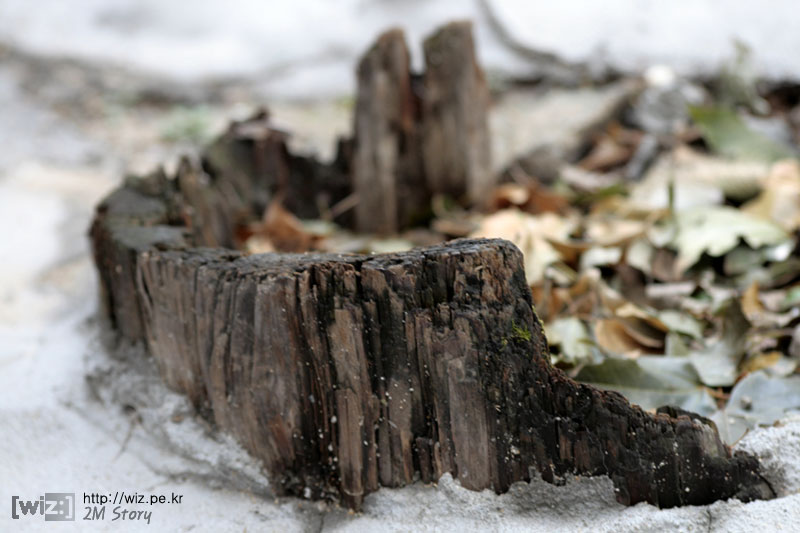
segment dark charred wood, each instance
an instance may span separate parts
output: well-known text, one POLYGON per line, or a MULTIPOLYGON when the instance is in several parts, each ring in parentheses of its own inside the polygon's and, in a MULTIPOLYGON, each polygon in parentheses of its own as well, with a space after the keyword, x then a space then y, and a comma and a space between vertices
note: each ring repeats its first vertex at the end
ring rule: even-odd
MULTIPOLYGON (((313 157, 289 153, 287 146, 287 133, 274 128, 269 119, 269 112, 263 111, 248 120, 233 123, 227 132, 207 148, 203 155, 202 173, 223 198, 224 209, 237 209, 241 219, 251 217, 253 213, 262 213, 271 200, 279 199, 283 206, 301 218, 319 218, 328 209, 351 193, 349 145, 346 141, 341 141, 336 161, 330 164, 322 164, 313 157)), ((350 219, 339 220, 347 223, 350 219)), ((207 199, 199 203, 208 203, 207 199)))

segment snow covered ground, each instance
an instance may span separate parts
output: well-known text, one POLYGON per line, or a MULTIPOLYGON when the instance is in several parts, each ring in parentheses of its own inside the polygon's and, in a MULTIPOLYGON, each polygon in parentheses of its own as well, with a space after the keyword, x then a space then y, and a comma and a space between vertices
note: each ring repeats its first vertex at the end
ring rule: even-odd
POLYGON ((558 55, 568 61, 610 65, 628 71, 666 62, 682 73, 712 72, 733 55, 735 39, 754 50, 754 59, 762 74, 780 78, 800 78, 800 37, 796 30, 796 1, 779 0, 763 3, 740 0, 690 0, 663 2, 652 0, 562 1, 488 0, 298 0, 291 2, 248 0, 205 1, 113 0, 37 0, 34 9, 28 0, 5 0, 0 3, 0 39, 32 52, 107 61, 187 81, 224 77, 260 78, 271 96, 309 97, 348 93, 353 87, 352 67, 355 60, 378 33, 390 26, 404 27, 417 65, 421 62, 419 42, 438 25, 455 17, 475 20, 480 59, 488 70, 523 75, 538 67, 523 55, 508 48, 490 22, 494 18, 517 44, 558 55))
MULTIPOLYGON (((573 480, 558 488, 539 481, 514 486, 507 495, 469 492, 446 476, 436 487, 419 485, 371 494, 361 515, 293 498, 273 499, 257 465, 225 437, 214 434, 190 412, 184 400, 161 386, 147 361, 133 351, 123 361, 108 345, 107 331, 97 315, 97 285, 85 234, 94 206, 127 169, 147 167, 184 147, 162 142, 169 113, 161 109, 130 107, 97 96, 72 69, 45 62, 42 71, 0 51, 0 322, 0 501, 0 531, 143 531, 152 528, 159 531, 671 531, 790 531, 800 523, 800 419, 751 433, 738 445, 761 455, 771 484, 785 497, 746 505, 736 501, 661 511, 644 503, 628 509, 614 502, 611 483, 605 478, 573 480), (114 506, 108 504, 103 521, 85 522, 84 494, 121 492, 182 497, 180 503, 122 506, 151 513, 149 521, 111 521, 114 506), (35 500, 48 491, 76 493, 76 522, 48 525, 41 516, 11 519, 9 499, 35 500)), ((221 76, 253 78, 265 94, 316 97, 344 94, 352 87, 352 61, 377 31, 393 23, 405 24, 412 44, 440 22, 453 17, 476 16, 483 60, 489 67, 524 74, 531 65, 492 36, 479 3, 449 1, 299 1, 265 10, 262 3, 239 0, 216 3, 81 0, 72 2, 0 1, 0 39, 25 53, 78 56, 96 65, 106 61, 190 82, 221 76)), ((558 52, 571 62, 599 58, 626 69, 659 59, 692 71, 712 68, 731 53, 730 40, 734 34, 749 43, 765 73, 800 78, 797 33, 792 27, 793 2, 772 2, 769 10, 746 2, 636 3, 619 0, 609 3, 488 2, 520 43, 558 52)), ((211 128, 243 110, 234 97, 206 112, 211 128)), ((304 131, 310 144, 318 144, 348 124, 333 111, 324 131, 304 131)), ((309 123, 303 111, 286 104, 281 114, 297 124, 309 123)))

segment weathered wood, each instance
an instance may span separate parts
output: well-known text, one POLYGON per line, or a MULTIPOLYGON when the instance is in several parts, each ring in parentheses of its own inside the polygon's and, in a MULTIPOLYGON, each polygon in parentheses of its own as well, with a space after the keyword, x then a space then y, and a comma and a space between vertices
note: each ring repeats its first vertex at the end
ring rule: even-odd
POLYGON ((435 193, 444 193, 476 205, 483 205, 497 179, 492 173, 488 121, 489 93, 485 77, 476 59, 471 22, 452 22, 424 41, 425 62, 422 135, 424 169, 428 186, 435 193))
POLYGON ((429 216, 431 196, 444 193, 466 204, 483 205, 497 179, 490 169, 488 126, 488 91, 484 76, 476 61, 471 25, 465 22, 447 25, 425 41, 426 70, 420 82, 410 73, 409 55, 402 31, 393 29, 381 35, 360 61, 357 72, 358 84, 351 152, 348 142, 341 143, 337 161, 327 166, 311 158, 288 153, 285 132, 273 128, 266 110, 245 121, 236 122, 204 151, 202 169, 186 164, 179 173, 180 187, 196 223, 191 229, 202 233, 207 245, 235 245, 230 225, 237 226, 253 212, 261 213, 275 199, 300 218, 316 218, 349 195, 355 195, 355 213, 342 213, 336 221, 362 232, 391 234, 429 216), (201 192, 197 184, 208 182, 211 192, 201 192), (220 216, 222 212, 233 212, 231 217, 220 216))
POLYGON ((355 213, 355 227, 358 231, 391 234, 408 225, 417 210, 423 209, 430 196, 427 192, 422 171, 418 133, 419 111, 418 97, 413 93, 408 52, 402 30, 396 29, 383 33, 360 61, 357 72, 358 84, 354 121, 353 188, 358 197, 355 213))
POLYGON ((137 190, 132 183, 113 191, 98 207, 90 232, 94 258, 101 280, 102 297, 105 309, 121 334, 130 340, 141 340, 143 335, 143 328, 139 298, 136 286, 136 268, 139 252, 158 246, 169 246, 180 247, 184 245, 185 228, 170 226, 168 202, 164 200, 165 194, 154 196, 137 190))
POLYGON ((92 231, 95 254, 114 323, 128 339, 145 341, 169 386, 183 392, 265 464, 279 493, 338 498, 349 506, 359 507, 365 495, 381 486, 403 486, 418 478, 430 482, 449 472, 467 488, 503 490, 537 470, 551 483, 569 474, 608 475, 617 487, 619 501, 630 504, 645 500, 664 507, 704 503, 735 496, 745 500, 771 496, 754 457, 729 451, 708 421, 677 412, 648 415, 616 394, 576 383, 550 365, 545 337, 533 310, 519 251, 505 240, 465 240, 405 253, 379 256, 268 254, 247 257, 238 252, 195 247, 197 235, 180 226, 168 226, 170 204, 181 201, 174 180, 160 184, 162 200, 127 186, 115 192, 100 206, 92 231))
POLYGON ((434 194, 446 194, 463 203, 480 206, 486 201, 498 177, 491 172, 488 127, 489 93, 485 78, 476 61, 471 23, 463 22, 446 25, 424 43, 426 68, 420 83, 409 72, 409 56, 402 30, 392 30, 382 34, 360 61, 358 69, 358 88, 354 122, 355 144, 352 164, 353 190, 358 198, 355 216, 355 229, 363 232, 394 233, 424 216, 434 194))
MULTIPOLYGON (((213 207, 235 212, 233 223, 238 223, 256 213, 261 214, 272 200, 278 199, 284 206, 300 218, 318 218, 323 210, 335 204, 350 194, 352 190, 349 176, 350 154, 343 153, 347 143, 340 143, 337 160, 330 164, 322 164, 312 157, 289 153, 287 146, 287 133, 273 127, 268 112, 264 110, 249 119, 233 123, 225 134, 211 144, 203 153, 203 169, 192 169, 202 174, 215 190, 211 198, 204 202, 217 201, 218 205, 213 207)), ((197 201, 196 194, 184 189, 182 194, 191 196, 193 208, 206 211, 197 201)), ((350 219, 346 217, 339 220, 349 224, 350 219)), ((197 216, 198 221, 204 220, 202 216, 197 216)))

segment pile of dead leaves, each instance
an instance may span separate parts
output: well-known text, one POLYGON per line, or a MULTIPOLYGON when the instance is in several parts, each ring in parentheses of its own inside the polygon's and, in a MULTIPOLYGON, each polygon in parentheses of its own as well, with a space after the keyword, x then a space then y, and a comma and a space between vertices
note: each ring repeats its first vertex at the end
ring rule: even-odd
POLYGON ((733 106, 686 106, 684 120, 675 127, 629 127, 614 121, 597 134, 581 159, 564 165, 559 182, 546 186, 530 175, 497 187, 488 214, 467 211, 442 197, 433 204, 430 228, 414 230, 390 239, 352 234, 324 221, 300 221, 277 204, 271 205, 245 245, 251 252, 277 251, 395 252, 460 236, 504 238, 514 243, 524 254, 526 276, 552 349, 552 361, 576 379, 619 391, 647 410, 669 404, 713 418, 729 443, 757 424, 769 424, 800 408, 800 167, 795 150, 752 129, 733 106), (649 162, 638 161, 646 150, 649 162))
MULTIPOLYGON (((726 434, 734 440, 754 421, 771 422, 784 415, 783 406, 800 407, 800 377, 791 377, 800 362, 800 268, 796 217, 800 214, 800 166, 795 160, 782 160, 766 170, 754 185, 761 191, 738 209, 725 204, 724 193, 714 201, 699 201, 703 196, 688 194, 689 206, 646 205, 644 198, 651 198, 660 178, 657 165, 645 180, 631 188, 630 194, 607 197, 584 213, 577 210, 532 214, 516 208, 504 209, 484 218, 474 236, 503 237, 515 243, 525 254, 526 275, 533 291, 537 311, 546 328, 554 362, 580 380, 621 391, 633 401, 649 409, 668 403, 715 418, 726 434), (732 394, 738 398, 743 387, 747 390, 745 406, 733 402, 731 413, 717 411, 732 394), (794 395, 767 399, 763 393, 777 386, 794 388, 794 395)), ((708 157, 681 149, 670 156, 677 165, 708 157)), ((679 192, 684 181, 677 178, 661 185, 679 192)), ((699 180, 679 172, 693 188, 699 180)), ((720 172, 719 188, 730 174, 720 172)))
MULTIPOLYGON (((533 204, 520 184, 498 189, 500 210, 482 219, 473 236, 507 238, 524 252, 526 274, 552 349, 552 361, 578 380, 620 391, 647 410, 669 403, 713 418, 726 440, 735 441, 756 424, 769 424, 800 408, 800 246, 800 166, 791 147, 783 146, 751 130, 734 111, 713 107, 688 109, 702 143, 695 147, 673 136, 671 149, 661 154, 637 182, 616 180, 617 187, 591 190, 562 187, 564 199, 533 204)), ((574 171, 609 172, 626 167, 635 152, 636 135, 621 135, 616 125, 604 132, 574 171)))

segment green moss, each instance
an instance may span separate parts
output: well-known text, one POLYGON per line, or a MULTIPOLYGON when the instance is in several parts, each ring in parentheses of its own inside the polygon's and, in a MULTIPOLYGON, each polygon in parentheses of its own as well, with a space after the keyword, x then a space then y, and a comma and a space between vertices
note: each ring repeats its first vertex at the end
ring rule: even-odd
POLYGON ((532 335, 530 331, 526 327, 517 325, 515 321, 512 324, 512 332, 514 340, 530 342, 532 339, 532 335))

